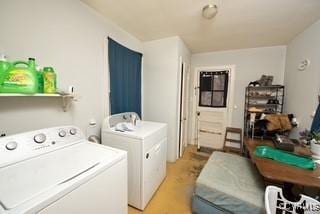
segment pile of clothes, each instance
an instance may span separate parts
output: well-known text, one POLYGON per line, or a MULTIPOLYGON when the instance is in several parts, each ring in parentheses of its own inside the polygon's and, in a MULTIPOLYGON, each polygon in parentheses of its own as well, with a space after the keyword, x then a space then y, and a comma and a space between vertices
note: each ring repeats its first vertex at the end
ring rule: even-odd
POLYGON ((262 86, 271 86, 273 81, 273 79, 274 77, 270 75, 262 75, 260 79, 249 83, 249 86, 255 86, 253 87, 262 86))
POLYGON ((295 124, 294 115, 292 114, 266 114, 268 115, 263 114, 261 118, 255 122, 255 127, 260 129, 259 130, 264 133, 259 133, 266 137, 272 137, 276 134, 285 134, 290 132, 297 124, 295 124))

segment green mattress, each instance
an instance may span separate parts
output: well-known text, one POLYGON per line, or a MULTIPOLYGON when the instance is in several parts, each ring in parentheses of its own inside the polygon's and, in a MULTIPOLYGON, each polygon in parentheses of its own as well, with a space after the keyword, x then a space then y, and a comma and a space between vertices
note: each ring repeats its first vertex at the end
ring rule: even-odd
MULTIPOLYGON (((254 213, 265 213, 264 200, 264 186, 263 181, 256 169, 249 159, 236 155, 219 152, 214 152, 209 159, 196 182, 195 196, 199 197, 212 204, 214 207, 234 213, 254 213)), ((196 213, 207 213, 200 210, 192 210, 196 213)))

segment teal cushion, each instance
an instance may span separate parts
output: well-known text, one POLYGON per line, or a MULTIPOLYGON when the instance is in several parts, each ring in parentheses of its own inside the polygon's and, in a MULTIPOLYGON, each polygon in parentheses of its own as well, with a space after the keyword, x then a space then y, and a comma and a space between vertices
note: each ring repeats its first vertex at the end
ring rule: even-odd
POLYGON ((264 202, 264 187, 263 180, 249 159, 236 155, 219 152, 214 152, 209 159, 196 182, 195 194, 200 197, 224 209, 234 213, 265 213, 264 202))

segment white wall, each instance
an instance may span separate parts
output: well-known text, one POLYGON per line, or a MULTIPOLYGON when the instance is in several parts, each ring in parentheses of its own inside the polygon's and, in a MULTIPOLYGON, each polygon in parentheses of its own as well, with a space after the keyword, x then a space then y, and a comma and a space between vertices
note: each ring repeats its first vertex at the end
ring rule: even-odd
POLYGON ((172 162, 176 160, 177 146, 178 137, 177 134, 178 104, 179 88, 179 55, 183 56, 184 58, 188 58, 188 53, 187 48, 182 45, 179 37, 172 37, 164 39, 157 40, 144 43, 144 56, 143 65, 144 69, 143 73, 143 92, 144 96, 143 103, 143 119, 153 121, 168 123, 168 146, 167 159, 172 162))
MULTIPOLYGON (((99 124, 105 115, 109 112, 108 89, 107 42, 107 37, 109 36, 130 48, 138 51, 142 51, 142 43, 138 40, 110 22, 104 19, 78 0, 30 0, 26 1, 16 0, 0 0, 0 24, 1 28, 0 39, 0 53, 5 53, 12 60, 34 57, 41 66, 53 66, 57 72, 59 88, 65 89, 70 85, 75 86, 75 91, 80 97, 79 101, 73 104, 69 112, 62 112, 60 100, 53 98, 0 98, 0 132, 10 134, 35 129, 66 124, 74 124, 85 130, 91 118, 95 118, 99 124)), ((94 132, 99 133, 99 126, 94 132)))
MULTIPOLYGON (((192 55, 192 69, 193 73, 196 67, 222 66, 225 65, 235 65, 235 70, 234 103, 235 108, 233 109, 232 122, 232 126, 237 127, 243 127, 243 121, 245 93, 245 88, 249 82, 259 79, 263 74, 274 75, 274 84, 283 84, 284 80, 284 75, 286 51, 286 46, 276 46, 274 47, 268 47, 236 50, 215 52, 192 55)), ((190 86, 190 94, 194 99, 194 87, 192 83, 190 86)), ((195 128, 193 122, 190 128, 190 132, 193 132, 195 128)), ((194 113, 194 110, 191 109, 190 115, 194 113)))
POLYGON ((191 66, 191 53, 189 49, 185 44, 182 39, 181 40, 178 36, 178 54, 181 58, 182 57, 183 62, 184 62, 190 66, 191 66))
POLYGON ((318 21, 299 35, 288 44, 287 51, 287 56, 285 74, 285 84, 286 88, 285 105, 285 111, 289 113, 294 113, 300 123, 298 128, 294 129, 292 132, 292 137, 297 137, 299 130, 307 129, 311 128, 312 119, 311 114, 315 111, 318 104, 318 96, 320 85, 320 62, 319 58, 320 54, 320 21, 318 21), (298 71, 298 64, 305 59, 309 59, 311 62, 310 66, 304 71, 298 71))

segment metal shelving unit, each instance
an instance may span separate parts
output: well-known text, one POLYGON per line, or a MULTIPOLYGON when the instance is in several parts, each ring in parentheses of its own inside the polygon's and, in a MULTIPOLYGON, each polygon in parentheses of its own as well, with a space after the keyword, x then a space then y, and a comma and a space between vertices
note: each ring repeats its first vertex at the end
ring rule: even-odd
POLYGON ((282 113, 283 111, 284 95, 284 91, 285 87, 281 85, 273 85, 271 86, 259 86, 255 87, 251 86, 246 87, 245 96, 244 119, 244 133, 247 137, 252 134, 252 131, 256 132, 256 128, 250 126, 250 113, 256 113, 256 121, 258 121, 262 113, 267 114, 271 114, 282 113), (274 103, 267 102, 271 100, 278 102, 274 103))

